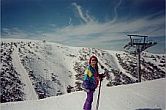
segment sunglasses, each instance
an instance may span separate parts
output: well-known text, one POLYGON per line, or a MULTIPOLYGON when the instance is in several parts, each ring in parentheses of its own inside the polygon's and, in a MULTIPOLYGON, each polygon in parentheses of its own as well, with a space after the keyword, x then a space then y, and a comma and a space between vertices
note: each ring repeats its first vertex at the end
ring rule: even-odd
POLYGON ((97 61, 94 59, 90 60, 93 61, 97 61))

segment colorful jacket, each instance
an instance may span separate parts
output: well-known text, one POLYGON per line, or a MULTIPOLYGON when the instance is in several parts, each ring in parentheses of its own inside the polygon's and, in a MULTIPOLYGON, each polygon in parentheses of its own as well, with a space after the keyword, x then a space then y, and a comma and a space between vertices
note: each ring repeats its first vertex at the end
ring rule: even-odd
POLYGON ((99 83, 97 76, 98 78, 98 74, 96 70, 90 65, 88 65, 85 70, 84 75, 84 80, 83 78, 84 82, 82 83, 84 83, 83 87, 84 85, 84 88, 89 89, 95 89, 98 85, 98 81, 99 83))

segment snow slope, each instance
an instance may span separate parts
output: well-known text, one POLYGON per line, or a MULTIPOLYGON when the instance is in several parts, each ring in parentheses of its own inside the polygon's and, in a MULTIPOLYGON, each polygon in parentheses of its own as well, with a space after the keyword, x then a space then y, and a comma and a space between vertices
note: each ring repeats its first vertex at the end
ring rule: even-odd
POLYGON ((16 49, 14 49, 12 56, 14 59, 13 60, 13 64, 17 72, 20 73, 21 79, 21 81, 27 86, 24 86, 25 98, 25 99, 30 100, 37 100, 38 98, 38 96, 34 89, 34 88, 30 79, 28 75, 28 74, 25 69, 21 63, 20 59, 18 55, 18 50, 16 49))
MULTIPOLYGON (((0 89, 1 103, 28 100, 35 100, 42 99, 54 96, 64 95, 62 97, 72 97, 66 93, 82 91, 82 81, 85 68, 88 63, 89 58, 92 54, 98 57, 99 63, 99 73, 103 73, 105 70, 109 70, 106 78, 103 82, 103 88, 110 89, 108 86, 115 86, 136 83, 137 77, 135 63, 136 65, 136 57, 125 52, 121 51, 102 50, 102 49, 82 47, 76 47, 66 46, 61 44, 49 42, 45 41, 21 39, 2 39, 1 44, 1 53, 0 57, 2 63, 0 64, 1 68, 1 85, 0 89)), ((147 53, 141 58, 142 64, 142 81, 152 80, 156 79, 165 78, 166 72, 165 65, 165 54, 161 55, 156 55, 147 53)), ((85 97, 83 91, 76 94, 83 94, 78 97, 85 97)), ((34 102, 32 101, 28 101, 29 103, 34 102)), ((78 98, 77 100, 83 100, 78 98)), ((35 103, 39 101, 34 101, 35 103)))
MULTIPOLYGON (((101 94, 99 110, 142 110, 140 109, 149 110, 165 110, 165 92, 166 88, 165 87, 165 82, 166 84, 165 78, 161 78, 163 79, 152 80, 154 81, 148 81, 140 83, 132 84, 124 86, 119 86, 107 88, 103 85, 102 84, 101 94)), ((73 93, 67 94, 61 96, 53 97, 51 97, 35 101, 35 100, 26 101, 18 102, 10 102, 1 104, 1 110, 82 110, 82 107, 86 96, 85 92, 77 92, 73 93)), ((93 106, 93 110, 95 110, 95 107, 98 90, 96 90, 94 98, 93 106)))
MULTIPOLYGON (((122 67, 119 63, 118 61, 117 63, 118 59, 117 56, 116 58, 117 51, 109 51, 111 50, 107 51, 112 55, 116 62, 115 62, 118 67, 120 70, 121 71, 126 75, 136 81, 137 79, 130 74, 126 72, 127 71, 123 68, 122 67)), ((123 53, 125 52, 120 51, 118 53, 124 54, 123 53)))

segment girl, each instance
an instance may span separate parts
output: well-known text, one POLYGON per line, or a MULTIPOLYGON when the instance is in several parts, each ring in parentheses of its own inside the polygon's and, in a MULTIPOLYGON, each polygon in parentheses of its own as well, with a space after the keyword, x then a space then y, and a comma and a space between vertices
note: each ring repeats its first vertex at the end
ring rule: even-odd
POLYGON ((85 102, 84 105, 83 109, 86 110, 91 110, 91 108, 93 100, 93 94, 98 85, 100 78, 102 78, 102 77, 98 72, 98 67, 97 63, 98 65, 98 60, 96 56, 91 56, 89 60, 89 65, 86 67, 84 75, 83 88, 84 86, 86 93, 87 91, 87 97, 85 102))

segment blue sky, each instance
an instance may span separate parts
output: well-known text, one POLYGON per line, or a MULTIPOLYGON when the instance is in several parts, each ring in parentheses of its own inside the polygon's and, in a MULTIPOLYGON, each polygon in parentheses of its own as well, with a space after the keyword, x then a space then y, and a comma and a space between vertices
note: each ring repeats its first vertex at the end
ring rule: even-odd
POLYGON ((165 36, 165 0, 1 0, 1 38, 16 38, 35 39, 53 41, 69 45, 76 46, 95 46, 100 45, 103 47, 104 43, 115 40, 129 38, 125 35, 130 34, 138 34, 152 36, 165 36))

